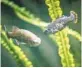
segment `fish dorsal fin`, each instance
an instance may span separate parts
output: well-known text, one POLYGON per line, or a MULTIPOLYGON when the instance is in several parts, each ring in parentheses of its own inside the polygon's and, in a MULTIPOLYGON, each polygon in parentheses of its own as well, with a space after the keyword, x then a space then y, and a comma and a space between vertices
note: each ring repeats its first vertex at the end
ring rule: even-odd
POLYGON ((15 26, 12 27, 12 32, 14 32, 18 30, 19 30, 19 28, 15 26))

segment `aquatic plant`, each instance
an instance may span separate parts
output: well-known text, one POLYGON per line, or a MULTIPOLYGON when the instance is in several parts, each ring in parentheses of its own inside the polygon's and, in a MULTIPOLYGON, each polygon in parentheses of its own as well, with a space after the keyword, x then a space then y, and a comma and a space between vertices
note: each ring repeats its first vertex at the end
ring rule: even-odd
POLYGON ((7 35, 5 31, 1 29, 1 25, 0 25, 1 39, 1 45, 12 55, 15 60, 16 58, 16 61, 18 65, 19 66, 32 67, 33 66, 32 63, 26 56, 19 46, 15 45, 12 40, 13 39, 8 39, 7 35))
POLYGON ((68 26, 67 30, 69 35, 71 35, 77 39, 77 40, 82 41, 82 38, 79 33, 71 29, 70 30, 68 26))
MULTIPOLYGON (((67 67, 71 66, 75 66, 73 55, 74 54, 71 54, 69 50, 70 48, 69 39, 67 35, 68 35, 66 28, 65 28, 61 31, 60 31, 53 36, 56 38, 57 45, 58 43, 59 51, 59 55, 61 58, 61 60, 62 66, 67 67)), ((58 0, 46 0, 46 3, 49 8, 49 15, 51 16, 52 20, 56 19, 57 17, 61 17, 62 15, 62 11, 60 7, 60 1, 58 0), (55 15, 56 14, 58 15, 55 15)))
MULTIPOLYGON (((79 33, 73 30, 68 27, 65 27, 64 29, 60 31, 53 35, 49 35, 49 36, 52 40, 57 42, 59 50, 58 49, 58 53, 61 58, 61 63, 63 67, 70 67, 68 66, 73 67, 75 66, 75 63, 73 55, 70 51, 71 44, 70 46, 69 41, 70 41, 68 36, 69 34, 73 36, 80 41, 81 41, 81 37, 79 33)), ((40 27, 43 31, 45 28, 48 24, 47 23, 43 21, 38 18, 36 18, 33 14, 28 11, 23 7, 20 7, 11 1, 5 0, 1 1, 5 4, 9 5, 12 9, 14 9, 15 12, 18 17, 27 22, 39 27, 40 27)), ((49 14, 53 22, 53 20, 56 20, 56 18, 61 17, 63 13, 60 7, 60 1, 58 0, 45 0, 45 2, 48 7, 49 14)))
POLYGON ((30 23, 31 24, 35 25, 39 27, 44 27, 48 24, 44 23, 44 21, 41 21, 40 18, 36 18, 33 14, 28 11, 23 7, 21 7, 17 5, 12 1, 6 0, 2 0, 2 4, 3 3, 9 6, 14 10, 17 15, 18 16, 22 19, 30 23))

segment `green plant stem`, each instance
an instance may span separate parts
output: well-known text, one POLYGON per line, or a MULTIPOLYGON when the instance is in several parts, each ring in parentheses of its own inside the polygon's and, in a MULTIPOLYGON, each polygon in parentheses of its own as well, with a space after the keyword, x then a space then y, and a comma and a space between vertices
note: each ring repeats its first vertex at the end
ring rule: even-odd
POLYGON ((31 62, 31 61, 28 60, 28 59, 23 52, 20 47, 14 44, 13 43, 12 39, 8 39, 6 34, 5 31, 1 30, 1 39, 2 37, 1 42, 2 46, 7 49, 10 54, 13 55, 13 56, 17 62, 19 66, 24 65, 22 66, 28 67, 32 67, 33 66, 31 62))
MULTIPOLYGON (((69 39, 67 35, 69 34, 67 32, 65 27, 64 29, 56 33, 53 37, 55 38, 59 48, 59 55, 61 58, 61 62, 63 67, 67 67, 71 66, 71 67, 75 66, 73 55, 71 54, 69 50, 70 48, 69 39)), ((62 16, 62 11, 60 7, 60 1, 58 0, 45 0, 46 2, 46 4, 49 8, 48 7, 49 11, 49 15, 51 16, 52 20, 57 19, 55 18, 60 17, 62 16), (57 13, 57 17, 55 15, 55 13, 57 13), (56 4, 55 5, 55 3, 56 3, 56 4), (53 11, 53 12, 52 13, 52 11, 53 11), (54 16, 53 17, 53 15, 54 15, 54 16)), ((52 36, 51 35, 51 37, 52 37, 52 36)))

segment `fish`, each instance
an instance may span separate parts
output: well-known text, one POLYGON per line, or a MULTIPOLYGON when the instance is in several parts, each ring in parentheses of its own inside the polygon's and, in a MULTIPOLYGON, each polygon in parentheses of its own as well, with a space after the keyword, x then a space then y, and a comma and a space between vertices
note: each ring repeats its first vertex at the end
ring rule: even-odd
POLYGON ((29 44, 30 47, 35 47, 40 45, 41 43, 41 39, 36 35, 32 32, 28 30, 17 28, 19 27, 14 26, 13 25, 12 30, 11 32, 7 32, 8 37, 15 39, 16 39, 17 42, 22 42, 28 44, 29 44))
POLYGON ((44 31, 45 34, 54 34, 59 31, 60 31, 66 27, 68 22, 72 22, 77 23, 78 16, 77 15, 74 11, 70 11, 70 16, 66 16, 64 15, 58 18, 54 21, 53 21, 49 24, 48 25, 44 31))

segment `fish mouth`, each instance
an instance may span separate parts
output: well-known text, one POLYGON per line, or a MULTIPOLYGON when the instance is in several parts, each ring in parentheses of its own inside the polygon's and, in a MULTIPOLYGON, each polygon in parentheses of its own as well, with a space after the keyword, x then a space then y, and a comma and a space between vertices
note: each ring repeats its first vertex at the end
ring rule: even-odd
POLYGON ((29 47, 36 47, 40 45, 41 43, 41 39, 39 38, 36 39, 31 41, 30 44, 31 46, 29 47))
POLYGON ((41 43, 41 39, 39 38, 36 39, 28 41, 30 40, 27 41, 30 43, 27 43, 31 46, 29 47, 36 47, 40 45, 41 43))
POLYGON ((34 41, 35 45, 40 45, 41 43, 41 39, 39 38, 35 40, 34 41))

